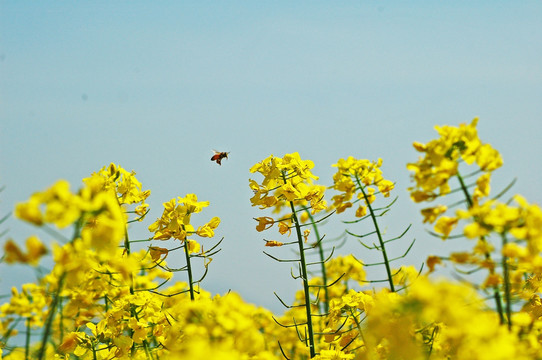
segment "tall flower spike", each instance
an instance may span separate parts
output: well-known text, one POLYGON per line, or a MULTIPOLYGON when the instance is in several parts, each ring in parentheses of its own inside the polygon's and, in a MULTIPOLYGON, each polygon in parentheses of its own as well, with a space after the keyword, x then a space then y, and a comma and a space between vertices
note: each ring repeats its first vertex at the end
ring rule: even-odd
POLYGON ((426 144, 415 142, 413 146, 418 151, 425 155, 419 158, 417 162, 407 164, 407 169, 414 172, 412 178, 415 182, 415 186, 410 188, 411 197, 415 202, 430 201, 439 196, 448 194, 450 190, 449 180, 458 174, 459 163, 462 161, 469 165, 476 163, 482 172, 490 172, 502 166, 503 161, 499 153, 488 144, 483 144, 478 136, 476 128, 479 119, 475 117, 469 125, 462 124, 458 127, 447 126, 435 127, 441 138, 433 140, 426 144))
POLYGON ((195 229, 191 222, 191 214, 200 213, 205 207, 209 206, 209 201, 198 201, 196 194, 188 194, 184 197, 173 198, 169 201, 164 203, 164 209, 161 217, 149 226, 149 231, 154 233, 153 239, 158 240, 166 240, 173 238, 180 241, 185 252, 185 256, 187 265, 185 269, 188 274, 188 281, 191 300, 195 300, 195 290, 194 285, 200 283, 206 273, 198 280, 193 279, 191 260, 194 257, 204 258, 205 263, 208 264, 211 260, 210 256, 221 250, 214 250, 220 242, 213 247, 207 253, 203 251, 203 247, 196 240, 187 238, 194 235, 204 238, 209 238, 214 237, 216 228, 220 225, 220 217, 214 217, 207 223, 195 229))
MULTIPOLYGON (((273 247, 298 244, 300 258, 292 261, 299 263, 299 274, 292 277, 303 280, 303 306, 305 310, 306 321, 301 325, 294 319, 294 325, 300 338, 309 348, 310 358, 316 355, 315 343, 307 267, 305 256, 306 249, 304 245, 309 235, 309 231, 302 232, 300 223, 297 214, 297 207, 301 206, 305 209, 310 209, 311 215, 326 209, 324 197, 324 187, 313 184, 313 180, 319 179, 310 170, 315 166, 311 160, 302 160, 297 152, 291 154, 287 154, 282 158, 278 158, 272 155, 264 160, 256 164, 250 169, 251 173, 259 173, 264 177, 260 184, 254 180, 249 180, 249 185, 255 194, 250 200, 253 206, 258 206, 262 209, 271 208, 278 212, 285 206, 291 213, 279 219, 274 219, 270 217, 263 217, 255 218, 258 222, 257 231, 263 231, 271 227, 274 223, 278 223, 279 233, 290 235, 294 228, 298 241, 286 244, 275 240, 266 241, 266 246, 273 247), (305 326, 305 336, 301 337, 298 326, 305 326)), ((263 252, 277 261, 283 261, 275 257, 263 252)))
MULTIPOLYGON (((380 193, 385 197, 389 197, 390 193, 394 188, 394 183, 384 178, 381 171, 382 159, 376 161, 372 161, 365 159, 356 159, 351 156, 346 159, 340 158, 337 163, 332 166, 337 168, 337 172, 333 175, 334 184, 330 187, 340 193, 332 197, 334 201, 333 206, 339 214, 357 203, 358 205, 355 215, 358 219, 350 223, 356 223, 363 220, 366 216, 371 218, 375 230, 374 233, 378 236, 379 245, 367 245, 360 240, 367 235, 357 235, 351 232, 347 231, 348 234, 359 238, 360 243, 368 249, 381 251, 383 258, 383 262, 377 263, 385 266, 387 278, 382 280, 388 282, 390 290, 394 293, 395 289, 394 277, 397 273, 393 274, 390 265, 391 261, 399 259, 390 259, 387 254, 386 243, 392 240, 401 238, 408 230, 408 228, 398 237, 394 239, 385 240, 378 224, 377 218, 387 212, 395 200, 383 208, 374 208, 372 204, 374 203, 377 194, 380 193)), ((414 242, 413 240, 405 253, 402 257, 406 256, 414 242)), ((368 266, 376 264, 365 264, 368 266)))

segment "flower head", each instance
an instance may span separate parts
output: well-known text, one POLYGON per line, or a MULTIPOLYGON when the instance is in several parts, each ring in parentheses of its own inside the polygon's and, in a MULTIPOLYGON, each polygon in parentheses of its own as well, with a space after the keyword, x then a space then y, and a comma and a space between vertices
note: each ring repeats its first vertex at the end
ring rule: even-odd
MULTIPOLYGON (((249 185, 255 195, 250 199, 253 206, 258 206, 262 209, 268 208, 272 208, 278 213, 288 202, 297 205, 307 205, 313 214, 326 209, 326 204, 324 198, 325 187, 312 183, 319 178, 310 172, 314 165, 313 161, 307 160, 302 160, 297 152, 290 154, 286 154, 283 158, 271 156, 256 164, 250 170, 251 173, 260 173, 264 177, 262 181, 258 182, 252 179, 249 180, 249 185)), ((257 230, 262 231, 272 226, 275 222, 279 222, 279 230, 283 233, 289 233, 288 223, 277 221, 269 217, 260 217, 256 219, 258 222, 257 230)))
POLYGON ((376 199, 375 195, 377 191, 383 194, 384 197, 388 197, 395 186, 393 182, 384 178, 380 169, 383 160, 372 161, 365 159, 356 159, 351 156, 346 159, 341 158, 337 163, 332 166, 337 168, 337 172, 333 176, 334 183, 332 188, 340 193, 332 197, 333 202, 332 206, 339 214, 355 204, 352 200, 354 196, 361 201, 358 206, 356 212, 356 217, 362 217, 366 215, 367 211, 366 207, 376 199))

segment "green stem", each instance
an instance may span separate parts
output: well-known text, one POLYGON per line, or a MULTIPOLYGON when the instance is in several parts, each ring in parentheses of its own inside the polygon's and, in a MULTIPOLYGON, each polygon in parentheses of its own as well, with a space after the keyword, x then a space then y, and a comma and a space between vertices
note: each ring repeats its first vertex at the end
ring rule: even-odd
POLYGON ((350 312, 356 324, 356 328, 357 327, 361 338, 365 346, 367 346, 366 340, 365 339, 363 335, 363 331, 362 330, 361 325, 357 317, 352 308, 350 308, 350 312))
POLYGON ((473 201, 468 191, 468 189, 462 177, 458 171, 456 175, 460 183, 461 188, 468 204, 468 208, 470 209, 473 205, 473 201))
POLYGON ((65 278, 67 273, 62 273, 59 279, 57 291, 56 291, 49 307, 49 312, 47 317, 43 335, 40 349, 38 355, 38 360, 42 360, 44 358, 46 351, 46 347, 51 331, 56 311, 57 306, 59 302, 60 296, 65 278))
MULTIPOLYGON (((511 311, 511 295, 510 282, 508 262, 508 258, 504 254, 502 258, 502 262, 504 281, 504 289, 505 295, 504 293, 506 304, 506 313, 508 329, 511 330, 512 326, 511 311)), ((502 247, 504 248, 508 242, 505 232, 501 233, 502 241, 502 247)))
POLYGON ((384 241, 381 234, 376 217, 364 188, 358 176, 356 174, 356 180, 357 184, 361 191, 364 197, 366 203, 375 228, 384 260, 384 264, 386 269, 388 280, 390 286, 390 290, 395 293, 395 289, 389 261, 386 250, 384 241))
MULTIPOLYGON (((125 252, 127 256, 130 256, 131 251, 129 237, 127 227, 125 223, 124 230, 124 244, 125 252)), ((133 273, 130 273, 130 278, 129 291, 131 295, 134 295, 134 277, 133 273)), ((134 306, 130 305, 130 308, 131 316, 137 318, 137 315, 134 306)), ((131 349, 131 355, 133 356, 134 355, 136 350, 136 346, 133 342, 131 349)), ((129 337, 132 338, 134 333, 134 332, 131 328, 129 331, 129 337)), ((118 198, 117 199, 120 208, 121 205, 118 198)))
POLYGON ((31 328, 30 323, 31 319, 32 318, 28 317, 26 323, 26 329, 25 348, 25 360, 26 360, 30 359, 29 354, 30 348, 31 328))
POLYGON ((97 360, 97 354, 96 347, 96 343, 93 342, 92 345, 93 360, 97 360))
MULTIPOLYGON (((125 251, 128 256, 131 254, 131 250, 127 226, 125 223, 124 230, 124 245, 125 251)), ((135 291, 134 290, 134 276, 132 272, 130 275, 130 288, 129 290, 131 295, 134 295, 135 291)), ((149 346, 147 341, 143 339, 143 344, 147 359, 151 358, 149 351, 149 346)), ((131 314, 138 322, 139 320, 137 313, 136 308, 137 307, 131 306, 131 314)), ((132 356, 134 355, 136 350, 136 346, 135 341, 132 346, 131 351, 132 356)), ((130 337, 133 337, 134 330, 130 329, 129 333, 130 337)), ((117 201, 120 207, 121 205, 119 200, 117 197, 117 201)), ((106 307, 107 305, 107 298, 106 300, 106 307)))
POLYGON ((185 239, 184 243, 184 247, 186 259, 189 282, 190 299, 193 301, 195 298, 194 293, 193 282, 193 278, 191 266, 189 250, 188 245, 188 239, 185 239))
POLYGON ((309 286, 307 272, 307 268, 305 258, 304 247, 304 243, 299 222, 296 213, 294 205, 292 201, 290 201, 290 205, 292 212, 292 217, 296 230, 298 241, 299 247, 301 268, 305 299, 305 304, 307 320, 308 338, 309 342, 310 358, 312 358, 316 356, 315 347, 314 334, 312 324, 311 306, 309 290, 309 286))
POLYGON ((59 330, 60 334, 59 338, 62 339, 64 338, 63 318, 63 317, 62 298, 60 298, 59 303, 59 317, 60 315, 59 324, 59 330))
MULTIPOLYGON (((504 324, 505 320, 504 318, 504 314, 500 292, 498 286, 493 286, 493 295, 496 306, 500 319, 500 324, 504 324)), ((462 191, 465 196, 469 210, 473 205, 473 201, 468 191, 468 189, 462 177, 458 171, 456 175, 459 181, 462 191)), ((486 260, 491 260, 491 255, 488 251, 484 253, 486 260)), ((484 242, 486 242, 485 237, 479 238, 484 242)))
POLYGON ((325 260, 323 246, 321 240, 320 242, 320 237, 319 233, 318 228, 310 211, 306 209, 306 212, 312 224, 315 234, 317 241, 319 254, 320 258, 322 277, 324 291, 323 314, 327 314, 329 310, 329 294, 327 284, 327 278, 326 269, 324 261, 325 260))

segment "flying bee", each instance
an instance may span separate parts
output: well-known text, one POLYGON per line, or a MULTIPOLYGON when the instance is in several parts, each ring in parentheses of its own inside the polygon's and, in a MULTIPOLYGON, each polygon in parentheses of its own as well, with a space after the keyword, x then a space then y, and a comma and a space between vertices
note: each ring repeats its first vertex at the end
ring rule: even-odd
POLYGON ((211 158, 211 161, 216 161, 217 164, 220 165, 223 158, 226 158, 227 160, 229 152, 221 152, 214 150, 213 149, 214 154, 211 158))

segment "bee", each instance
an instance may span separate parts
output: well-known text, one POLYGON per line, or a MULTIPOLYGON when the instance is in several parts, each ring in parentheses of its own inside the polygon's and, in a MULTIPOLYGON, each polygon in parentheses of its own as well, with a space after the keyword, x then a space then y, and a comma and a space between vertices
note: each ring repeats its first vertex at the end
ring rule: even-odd
POLYGON ((217 164, 220 165, 223 158, 226 158, 227 160, 229 152, 221 152, 214 150, 213 149, 214 154, 211 158, 211 161, 216 161, 217 164))

